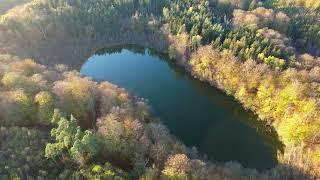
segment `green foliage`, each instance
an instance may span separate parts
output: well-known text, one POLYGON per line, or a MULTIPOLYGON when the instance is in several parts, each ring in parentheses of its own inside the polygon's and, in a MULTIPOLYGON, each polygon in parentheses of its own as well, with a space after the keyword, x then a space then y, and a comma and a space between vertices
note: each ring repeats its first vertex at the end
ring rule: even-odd
POLYGON ((186 32, 190 33, 190 36, 199 36, 203 37, 202 42, 209 43, 213 40, 220 36, 224 34, 224 30, 220 24, 215 24, 215 19, 209 7, 209 1, 205 0, 202 0, 198 2, 191 1, 187 0, 181 1, 171 1, 169 8, 166 8, 163 10, 164 16, 170 25, 170 30, 175 34, 179 33, 182 26, 186 28, 186 32))
POLYGON ((12 127, 8 128, 4 127, 0 127, 0 137, 1 141, 0 146, 0 178, 2 174, 5 179, 13 179, 17 178, 26 179, 28 174, 30 176, 48 177, 51 170, 52 174, 55 170, 50 168, 54 167, 52 163, 44 158, 44 153, 43 151, 47 137, 46 133, 36 129, 31 128, 19 127, 12 127))
MULTIPOLYGON (((130 33, 153 35, 147 38, 152 39, 148 45, 156 43, 157 32, 164 22, 169 24, 168 42, 170 57, 179 59, 197 77, 221 88, 238 99, 246 107, 256 112, 260 118, 267 121, 275 127, 281 139, 287 146, 286 153, 291 152, 290 146, 303 146, 303 150, 312 151, 305 161, 296 158, 303 157, 303 151, 292 155, 272 170, 261 173, 245 169, 235 163, 212 165, 188 158, 186 147, 175 141, 164 126, 152 120, 144 103, 129 96, 125 91, 107 83, 98 84, 89 79, 80 77, 79 73, 66 71, 64 67, 49 68, 38 64, 30 60, 23 60, 7 55, 0 55, 0 122, 2 127, 0 131, 0 179, 57 178, 68 179, 149 179, 236 179, 240 177, 246 179, 284 179, 289 178, 305 179, 310 174, 319 172, 319 104, 319 81, 317 63, 312 63, 305 70, 287 69, 298 52, 289 53, 286 47, 281 47, 269 37, 263 36, 257 28, 273 28, 293 39, 294 44, 301 50, 317 55, 319 47, 318 3, 313 0, 295 1, 289 6, 286 1, 279 1, 281 4, 270 3, 269 7, 277 10, 256 8, 262 3, 249 0, 176 0, 172 1, 162 0, 100 0, 35 0, 23 7, 13 10, 0 18, 0 52, 13 52, 24 57, 39 57, 38 61, 46 62, 54 56, 40 54, 51 43, 62 40, 57 46, 67 42, 63 47, 70 47, 77 58, 84 56, 77 51, 86 52, 96 48, 91 40, 101 39, 115 44, 120 43, 135 42, 130 33), (233 12, 255 15, 235 27, 231 22, 233 12), (81 122, 72 117, 68 120, 62 117, 63 113, 75 115, 81 122), (51 142, 46 132, 51 128, 49 120, 52 116, 51 142), (290 164, 305 172, 300 174, 294 169, 290 169, 290 164), (83 42, 81 46, 71 45, 75 42, 83 42), (236 8, 250 11, 232 11, 236 8), (97 132, 86 130, 95 127, 97 132), (302 6, 311 12, 307 12, 298 6, 302 6), (52 113, 54 108, 60 108, 62 112, 56 110, 52 113), (127 173, 115 167, 126 169, 127 173), (278 11, 283 10, 288 16, 278 11), (202 46, 211 44, 210 48, 202 46)), ((166 34, 166 26, 160 29, 166 34)), ((56 55, 55 48, 51 51, 56 55)))
POLYGON ((36 122, 35 114, 36 110, 36 108, 34 104, 33 99, 30 95, 26 94, 24 90, 20 89, 21 90, 15 90, 7 92, 0 92, 1 99, 0 100, 0 109, 3 111, 0 115, 0 120, 2 120, 1 124, 6 125, 28 125, 32 124, 36 122))
POLYGON ((260 53, 259 55, 258 53, 258 59, 263 62, 278 70, 279 70, 283 69, 286 64, 284 59, 280 59, 273 56, 265 57, 264 53, 260 53))
MULTIPOLYGON (((263 63, 265 63, 277 69, 284 69, 290 64, 289 53, 275 44, 269 39, 262 37, 255 29, 245 28, 246 26, 241 24, 239 28, 231 28, 226 21, 222 21, 222 24, 214 15, 210 8, 210 3, 204 0, 199 2, 187 1, 173 1, 169 7, 164 9, 164 16, 167 17, 166 20, 170 25, 170 29, 173 34, 177 34, 181 33, 181 29, 185 29, 189 35, 191 40, 190 44, 191 50, 195 50, 202 45, 210 44, 211 43, 213 47, 221 50, 226 49, 231 51, 236 56, 243 60, 253 59, 263 63), (264 53, 267 58, 261 61, 259 61, 258 56, 260 53, 264 53)), ((279 23, 276 23, 280 29, 282 19, 287 23, 287 18, 281 18, 281 13, 278 13, 271 21, 275 21, 279 19, 279 23)), ((169 53, 173 58, 172 53, 174 47, 170 46, 169 53)), ((258 15, 264 13, 256 10, 258 15)), ((253 23, 258 23, 259 19, 253 23)), ((266 8, 261 10, 262 11, 266 11, 266 8)), ((249 19, 253 18, 246 18, 249 19)))
POLYGON ((34 101, 37 103, 38 107, 38 116, 39 122, 43 123, 41 124, 49 125, 50 123, 50 119, 52 118, 54 106, 54 100, 52 94, 48 92, 43 91, 39 93, 38 93, 35 97, 34 101))
POLYGON ((120 169, 113 167, 110 163, 106 162, 104 165, 96 164, 87 165, 82 167, 79 170, 75 171, 70 171, 66 170, 62 173, 60 174, 59 178, 64 179, 86 179, 99 180, 101 179, 106 180, 111 179, 118 180, 122 180, 131 179, 131 178, 128 173, 125 172, 120 169))
POLYGON ((269 0, 264 2, 264 6, 275 9, 283 11, 289 15, 290 19, 288 31, 288 37, 292 38, 296 47, 303 51, 319 56, 320 54, 319 48, 320 44, 319 45, 320 39, 320 27, 318 19, 319 19, 320 6, 320 2, 316 0, 292 0, 288 1, 284 0, 275 1, 273 0, 269 0))
MULTIPOLYGON (((82 139, 76 139, 73 145, 70 150, 70 153, 74 160, 75 159, 82 159, 85 153, 86 158, 90 158, 96 155, 99 150, 98 138, 92 132, 87 130, 87 131, 84 132, 82 139)), ((80 135, 75 135, 78 136, 80 135)))
MULTIPOLYGON (((90 159, 96 155, 99 151, 98 138, 90 131, 86 130, 85 132, 81 132, 80 128, 76 119, 72 115, 70 121, 62 117, 60 119, 57 123, 57 128, 53 128, 51 131, 51 136, 55 139, 55 143, 48 143, 45 150, 45 157, 53 159, 64 156, 70 156, 73 160, 77 161, 82 165, 84 165, 86 161, 90 159)), ((54 117, 56 118, 60 115, 55 114, 54 117)))
POLYGON ((295 42, 298 48, 309 52, 319 56, 320 54, 319 48, 320 46, 320 24, 316 21, 317 17, 309 16, 310 15, 301 16, 300 14, 296 14, 291 20, 288 34, 295 42))
POLYGON ((221 45, 221 49, 227 49, 232 51, 234 55, 240 57, 240 59, 245 60, 251 59, 258 60, 258 55, 262 53, 267 57, 272 56, 275 58, 282 59, 282 60, 277 61, 277 64, 272 62, 266 61, 261 61, 271 65, 276 64, 273 67, 281 68, 288 65, 289 62, 288 57, 288 52, 281 50, 272 42, 268 39, 262 37, 254 31, 248 29, 244 29, 240 28, 232 31, 229 33, 221 45))

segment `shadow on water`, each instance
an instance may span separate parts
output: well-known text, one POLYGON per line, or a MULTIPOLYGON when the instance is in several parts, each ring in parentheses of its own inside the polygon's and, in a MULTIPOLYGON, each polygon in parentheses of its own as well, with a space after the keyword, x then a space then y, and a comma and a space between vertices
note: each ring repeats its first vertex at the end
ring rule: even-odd
MULTIPOLYGON (((157 57, 161 57, 161 59, 167 62, 171 68, 175 70, 177 76, 181 78, 186 77, 192 79, 192 85, 199 93, 203 94, 209 98, 214 103, 219 106, 223 109, 229 109, 233 111, 229 114, 233 114, 237 118, 238 122, 234 124, 242 123, 245 126, 249 127, 253 131, 259 135, 262 140, 260 143, 256 144, 256 146, 261 146, 261 142, 269 151, 272 155, 270 164, 276 165, 277 161, 277 152, 283 153, 284 149, 284 144, 280 141, 277 133, 275 129, 265 121, 260 120, 252 111, 244 109, 241 104, 237 101, 231 96, 226 95, 223 91, 214 87, 207 83, 199 81, 200 80, 194 78, 181 67, 176 64, 172 61, 164 60, 169 58, 168 56, 154 51, 150 51, 150 55, 157 57)), ((214 142, 219 140, 219 127, 223 126, 225 125, 217 125, 211 130, 210 130, 203 144, 198 144, 198 148, 202 151, 208 154, 223 154, 215 145, 220 144, 214 142), (217 137, 217 139, 211 138, 213 137, 217 137)), ((246 162, 248 157, 244 157, 239 160, 246 164, 251 164, 255 158, 260 158, 258 153, 252 152, 251 162, 246 162)), ((230 159, 230 156, 236 149, 230 149, 230 154, 228 152, 227 157, 217 157, 213 156, 213 160, 220 160, 225 161, 226 159, 230 159)), ((253 164, 256 164, 255 168, 260 169, 260 170, 266 168, 267 164, 259 165, 258 161, 253 164)), ((223 124, 227 124, 229 122, 219 122, 223 124)), ((266 157, 266 162, 270 162, 267 158, 271 157, 266 157)), ((236 156, 235 159, 239 159, 236 156)), ((257 140, 257 138, 253 140, 257 140)))
POLYGON ((112 48, 101 49, 84 64, 81 70, 82 74, 93 78, 99 81, 109 81, 127 89, 141 97, 148 99, 154 111, 154 115, 161 118, 172 133, 188 146, 195 146, 202 154, 206 154, 209 159, 222 162, 231 161, 238 161, 248 168, 255 168, 262 170, 274 167, 277 163, 277 153, 283 151, 283 145, 279 140, 278 136, 274 129, 263 121, 259 120, 255 114, 242 108, 241 104, 235 101, 233 97, 227 95, 218 89, 191 77, 184 69, 178 66, 165 55, 152 50, 147 49, 133 45, 127 46, 119 46, 112 48))
POLYGON ((103 56, 103 55, 107 54, 111 55, 109 54, 121 53, 123 49, 126 49, 132 52, 132 53, 139 54, 145 54, 145 52, 146 52, 144 47, 133 45, 128 45, 122 46, 122 45, 120 46, 115 46, 111 48, 103 48, 97 51, 96 51, 95 55, 103 56))

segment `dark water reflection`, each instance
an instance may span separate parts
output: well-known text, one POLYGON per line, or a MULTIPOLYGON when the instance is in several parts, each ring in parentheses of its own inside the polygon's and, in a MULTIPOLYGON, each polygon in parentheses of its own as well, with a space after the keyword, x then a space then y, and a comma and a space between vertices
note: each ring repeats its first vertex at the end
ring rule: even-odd
POLYGON ((130 46, 125 48, 119 47, 100 50, 94 55, 81 67, 81 75, 89 76, 98 81, 109 81, 126 89, 138 96, 148 99, 154 111, 155 116, 160 117, 173 134, 188 146, 196 146, 201 153, 207 154, 209 158, 222 162, 231 161, 238 161, 246 167, 256 168, 261 170, 275 166, 277 162, 276 156, 277 152, 282 146, 278 139, 274 130, 260 121, 257 121, 257 117, 252 113, 244 110, 232 97, 228 96, 221 91, 189 76, 184 70, 176 66, 171 62, 164 55, 160 55, 147 49, 130 46))

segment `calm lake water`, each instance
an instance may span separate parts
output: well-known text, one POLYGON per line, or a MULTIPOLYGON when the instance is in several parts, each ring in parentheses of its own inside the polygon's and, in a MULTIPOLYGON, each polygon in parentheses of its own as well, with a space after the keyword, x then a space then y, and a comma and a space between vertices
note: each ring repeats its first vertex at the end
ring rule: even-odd
POLYGON ((81 75, 88 76, 98 81, 108 81, 122 87, 140 97, 148 99, 155 116, 160 118, 173 134, 189 147, 195 146, 201 154, 206 154, 209 159, 221 162, 236 161, 242 163, 245 167, 256 168, 260 170, 272 167, 277 163, 276 155, 277 151, 280 147, 276 134, 271 128, 256 120, 256 117, 250 112, 245 111, 234 99, 221 91, 189 76, 184 70, 176 66, 164 56, 160 56, 148 49, 140 48, 130 48, 126 47, 101 50, 88 59, 81 69, 81 75))

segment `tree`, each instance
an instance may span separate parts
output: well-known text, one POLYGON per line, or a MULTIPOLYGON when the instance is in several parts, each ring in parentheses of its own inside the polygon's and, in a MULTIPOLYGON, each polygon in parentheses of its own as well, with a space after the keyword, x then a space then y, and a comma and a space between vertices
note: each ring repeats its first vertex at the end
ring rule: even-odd
POLYGON ((202 39, 203 38, 199 35, 195 35, 197 36, 192 36, 191 41, 192 49, 195 50, 199 47, 200 47, 202 39))
POLYGON ((182 154, 176 154, 178 155, 170 156, 166 163, 164 170, 162 172, 164 179, 184 179, 188 179, 188 174, 191 169, 190 160, 186 155, 182 154))
MULTIPOLYGON (((81 165, 84 165, 86 162, 97 154, 99 150, 99 146, 98 139, 95 134, 87 130, 84 133, 81 131, 77 121, 72 115, 70 121, 62 117, 57 122, 57 127, 51 130, 51 136, 55 139, 55 143, 47 143, 45 150, 45 157, 48 158, 53 159, 64 156, 68 156, 81 165)), ((59 111, 55 111, 54 118, 53 122, 56 122, 57 118, 60 116, 59 111)))
POLYGON ((286 64, 286 61, 283 59, 277 58, 273 56, 271 56, 265 57, 265 54, 264 53, 260 53, 259 55, 258 53, 258 59, 263 62, 278 70, 282 70, 286 64))
POLYGON ((0 159, 0 179, 24 179, 28 176, 37 176, 43 178, 50 178, 49 173, 55 171, 55 167, 53 163, 45 159, 43 150, 45 146, 45 142, 48 141, 46 132, 35 128, 17 127, 18 126, 10 127, 6 127, 0 126, 0 133, 1 143, 0 150, 1 154, 0 159))
POLYGON ((19 89, 21 90, 15 90, 7 92, 0 93, 0 108, 1 112, 0 116, 3 124, 6 125, 14 125, 18 126, 25 125, 25 126, 30 125, 36 123, 36 117, 35 115, 36 109, 35 105, 33 101, 33 97, 32 97, 24 92, 26 91, 19 89))
POLYGON ((86 130, 83 135, 82 140, 79 136, 79 139, 77 138, 70 149, 70 153, 71 157, 75 160, 80 161, 81 164, 83 164, 89 159, 93 157, 98 153, 99 149, 98 138, 90 131, 86 130))
POLYGON ((92 122, 94 117, 92 115, 95 110, 96 93, 95 89, 96 83, 86 78, 82 78, 75 74, 71 73, 70 72, 64 80, 55 82, 53 89, 53 93, 55 94, 57 98, 56 102, 59 108, 65 110, 63 111, 69 114, 73 114, 76 118, 81 119, 80 123, 84 126, 88 126, 88 127, 92 126, 92 122))
POLYGON ((47 125, 49 125, 53 114, 54 106, 54 100, 51 94, 51 93, 43 91, 39 93, 35 96, 34 102, 38 105, 37 111, 38 109, 38 119, 40 123, 47 125))
POLYGON ((164 170, 162 171, 162 175, 161 177, 166 180, 173 180, 194 179, 205 179, 209 177, 208 175, 208 171, 205 166, 207 165, 203 162, 199 160, 192 160, 188 158, 185 154, 176 154, 169 156, 169 157, 165 164, 164 170))

